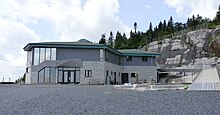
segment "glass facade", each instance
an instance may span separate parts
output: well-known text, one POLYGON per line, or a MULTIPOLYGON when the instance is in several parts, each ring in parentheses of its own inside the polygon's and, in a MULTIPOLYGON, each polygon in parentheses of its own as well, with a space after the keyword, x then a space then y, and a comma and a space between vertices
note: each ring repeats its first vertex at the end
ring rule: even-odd
POLYGON ((42 62, 46 60, 56 60, 56 48, 34 48, 34 65, 37 65, 42 62))
POLYGON ((80 81, 80 68, 78 67, 71 68, 59 67, 58 70, 58 83, 79 83, 80 81))
POLYGON ((38 83, 56 83, 56 77, 55 72, 56 74, 55 70, 56 72, 55 68, 51 67, 46 67, 42 69, 38 72, 38 83))
POLYGON ((32 51, 27 51, 27 67, 31 66, 32 64, 32 51))
POLYGON ((34 65, 40 64, 39 63, 39 48, 34 48, 34 65))

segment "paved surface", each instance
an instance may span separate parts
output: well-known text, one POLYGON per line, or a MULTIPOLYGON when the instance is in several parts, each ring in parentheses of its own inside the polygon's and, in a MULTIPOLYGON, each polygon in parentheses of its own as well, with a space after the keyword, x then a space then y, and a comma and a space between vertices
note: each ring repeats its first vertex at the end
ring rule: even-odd
POLYGON ((115 89, 113 86, 86 86, 58 85, 0 85, 0 114, 6 115, 17 114, 15 115, 38 114, 45 115, 54 114, 59 114, 64 115, 68 114, 79 115, 83 114, 84 115, 126 115, 173 115, 171 114, 180 115, 196 114, 211 115, 209 114, 219 115, 220 111, 220 91, 188 91, 184 90, 164 91, 150 91, 142 92, 130 90, 115 89))
POLYGON ((205 69, 200 73, 198 77, 195 81, 196 82, 219 82, 219 78, 216 68, 211 68, 209 69, 205 69))
POLYGON ((211 68, 209 69, 204 69, 199 75, 189 88, 189 90, 220 90, 220 82, 218 74, 216 68, 211 68))

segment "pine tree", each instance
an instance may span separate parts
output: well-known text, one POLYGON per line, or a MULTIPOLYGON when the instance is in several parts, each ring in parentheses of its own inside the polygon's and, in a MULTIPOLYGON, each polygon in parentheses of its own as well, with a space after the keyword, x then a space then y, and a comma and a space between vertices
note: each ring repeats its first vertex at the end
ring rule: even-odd
POLYGON ((147 39, 148 43, 153 41, 153 31, 152 27, 153 29, 152 24, 150 21, 149 28, 146 33, 147 35, 148 41, 147 39))
POLYGON ((116 34, 115 45, 116 50, 117 49, 121 49, 122 46, 121 45, 123 42, 124 41, 122 36, 120 32, 118 30, 116 34))
POLYGON ((171 16, 168 22, 168 30, 169 34, 173 34, 174 32, 173 20, 172 16, 171 16))
POLYGON ((101 37, 100 41, 99 39, 99 44, 106 44, 105 34, 102 34, 101 37))
POLYGON ((163 35, 166 35, 167 33, 167 27, 166 20, 164 20, 162 29, 163 33, 163 35))
POLYGON ((158 32, 159 40, 161 40, 163 35, 162 36, 163 29, 163 25, 161 21, 160 21, 158 26, 158 30, 159 34, 158 32))
POLYGON ((220 24, 220 4, 217 12, 216 15, 216 16, 214 20, 216 23, 216 24, 220 24))
POLYGON ((137 28, 137 22, 134 22, 134 25, 135 33, 138 33, 136 32, 137 28))
POLYGON ((108 41, 108 45, 111 47, 113 47, 113 34, 111 30, 110 35, 108 41))

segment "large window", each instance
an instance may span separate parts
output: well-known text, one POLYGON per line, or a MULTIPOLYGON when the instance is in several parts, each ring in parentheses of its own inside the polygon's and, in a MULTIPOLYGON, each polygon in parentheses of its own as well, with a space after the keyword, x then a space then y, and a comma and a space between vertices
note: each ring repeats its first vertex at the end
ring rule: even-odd
POLYGON ((39 48, 34 48, 34 65, 40 64, 39 63, 39 48))
POLYGON ((40 63, 44 61, 45 61, 45 48, 40 48, 40 63))
POLYGON ((56 78, 55 73, 55 68, 51 67, 46 67, 42 69, 38 72, 38 83, 52 83, 50 82, 55 83, 55 76, 56 78))
POLYGON ((42 62, 46 60, 56 60, 56 48, 34 48, 34 65, 37 65, 42 62))

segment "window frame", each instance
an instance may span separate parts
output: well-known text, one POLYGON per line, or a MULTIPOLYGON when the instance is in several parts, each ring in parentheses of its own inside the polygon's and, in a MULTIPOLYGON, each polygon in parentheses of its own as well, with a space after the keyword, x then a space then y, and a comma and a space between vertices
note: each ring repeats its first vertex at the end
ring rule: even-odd
POLYGON ((85 70, 85 77, 92 77, 92 70, 85 70))
POLYGON ((132 62, 132 56, 127 56, 126 59, 127 62, 132 62))
POLYGON ((142 62, 147 62, 148 61, 148 57, 146 56, 142 56, 142 62))
POLYGON ((138 73, 131 73, 131 77, 137 77, 136 74, 138 73))

